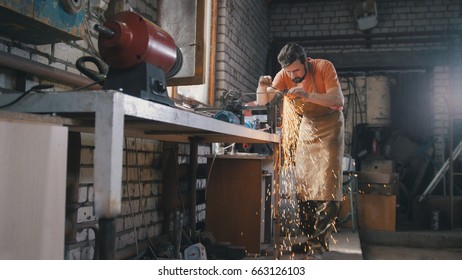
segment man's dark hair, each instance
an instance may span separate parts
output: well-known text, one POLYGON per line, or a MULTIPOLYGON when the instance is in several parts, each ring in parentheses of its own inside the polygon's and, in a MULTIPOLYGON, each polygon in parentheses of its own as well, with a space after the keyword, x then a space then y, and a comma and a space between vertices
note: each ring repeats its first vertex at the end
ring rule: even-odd
POLYGON ((291 64, 298 59, 301 63, 305 63, 306 57, 305 51, 303 47, 295 43, 288 43, 281 49, 279 53, 277 58, 282 68, 286 67, 291 64))

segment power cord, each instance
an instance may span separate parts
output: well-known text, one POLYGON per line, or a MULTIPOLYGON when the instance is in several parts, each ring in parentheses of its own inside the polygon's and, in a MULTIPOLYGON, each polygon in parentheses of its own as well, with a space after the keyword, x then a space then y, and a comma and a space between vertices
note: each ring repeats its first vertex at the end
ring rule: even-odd
POLYGON ((73 89, 67 91, 67 92, 71 92, 83 90, 88 88, 94 85, 98 84, 102 84, 105 80, 106 79, 103 79, 96 81, 92 83, 90 83, 86 85, 73 89))
MULTIPOLYGON (((139 211, 140 213, 141 211, 142 219, 142 223, 144 226, 146 231, 146 235, 150 245, 148 248, 153 255, 154 259, 158 259, 154 251, 154 245, 149 235, 149 231, 145 218, 145 207, 141 204, 143 204, 143 192, 141 178, 141 174, 140 165, 138 159, 138 149, 135 142, 135 160, 137 168, 138 190, 140 194, 139 211)), ((126 148, 127 149, 128 149, 128 145, 126 143, 126 148)), ((126 155, 129 152, 126 150, 126 155)))
POLYGON ((40 92, 41 90, 53 88, 54 86, 55 85, 48 84, 49 85, 45 84, 41 85, 36 85, 32 87, 28 90, 21 94, 19 97, 12 101, 6 104, 0 106, 0 109, 2 109, 10 106, 18 102, 22 99, 27 95, 32 92, 40 92))

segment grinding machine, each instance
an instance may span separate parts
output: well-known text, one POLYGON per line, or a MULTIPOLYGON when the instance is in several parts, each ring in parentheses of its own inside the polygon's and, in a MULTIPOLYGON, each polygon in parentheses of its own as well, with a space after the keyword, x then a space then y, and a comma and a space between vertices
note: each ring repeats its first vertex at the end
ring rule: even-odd
POLYGON ((166 79, 175 76, 180 70, 183 63, 182 53, 175 43, 172 37, 158 26, 135 12, 123 11, 112 16, 102 25, 95 25, 94 29, 99 33, 98 40, 98 47, 102 60, 110 66, 102 89, 113 89, 134 96, 166 105, 173 106, 173 102, 168 96, 166 79))

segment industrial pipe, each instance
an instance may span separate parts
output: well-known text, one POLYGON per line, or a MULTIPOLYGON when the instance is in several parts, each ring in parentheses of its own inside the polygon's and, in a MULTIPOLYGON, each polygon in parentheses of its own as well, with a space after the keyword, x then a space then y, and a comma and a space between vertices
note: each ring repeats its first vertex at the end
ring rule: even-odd
POLYGON ((41 77, 45 79, 66 85, 79 87, 83 87, 88 86, 88 89, 99 90, 102 88, 100 85, 93 85, 94 81, 82 76, 81 76, 62 70, 40 63, 33 61, 17 56, 1 51, 0 52, 0 67, 4 67, 31 74, 35 76, 41 77))

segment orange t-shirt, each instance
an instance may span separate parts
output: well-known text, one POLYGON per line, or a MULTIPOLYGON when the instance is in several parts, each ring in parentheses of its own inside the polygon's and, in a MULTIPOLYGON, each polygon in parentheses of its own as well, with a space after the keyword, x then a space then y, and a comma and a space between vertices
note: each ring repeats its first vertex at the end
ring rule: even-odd
POLYGON ((312 65, 312 70, 310 70, 314 72, 314 76, 311 72, 306 74, 304 80, 300 83, 294 83, 286 72, 282 69, 277 73, 273 81, 272 86, 282 91, 285 89, 289 89, 298 86, 303 88, 306 92, 311 93, 315 92, 318 93, 326 93, 330 89, 336 87, 340 87, 340 85, 336 71, 333 65, 330 61, 323 59, 316 59, 308 58, 305 60, 312 65), (315 82, 315 87, 313 84, 311 76, 312 75, 315 82))

